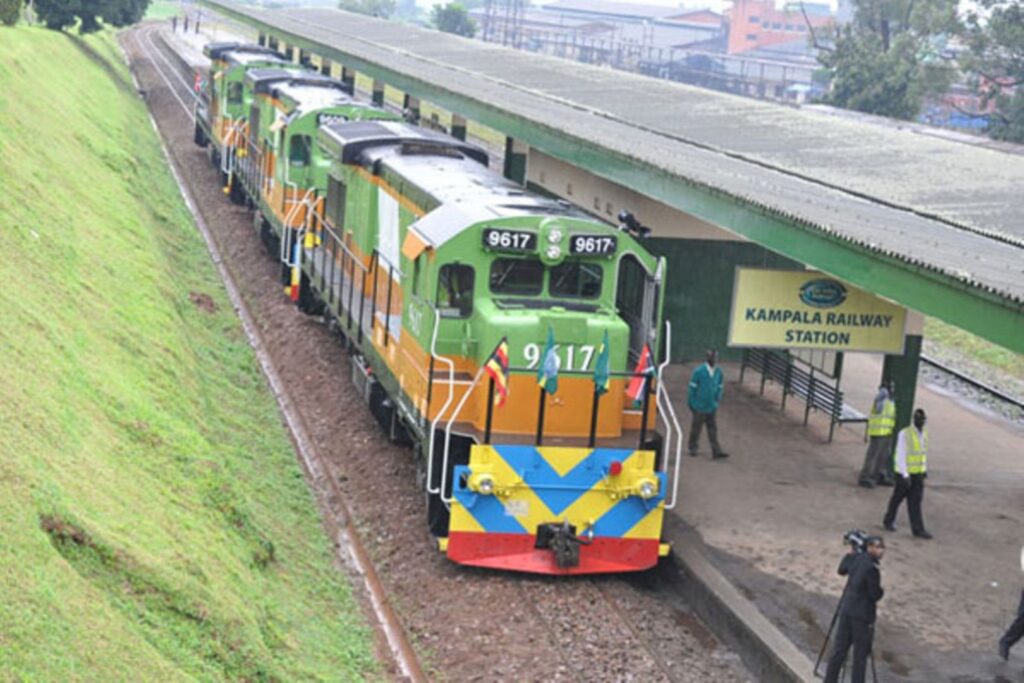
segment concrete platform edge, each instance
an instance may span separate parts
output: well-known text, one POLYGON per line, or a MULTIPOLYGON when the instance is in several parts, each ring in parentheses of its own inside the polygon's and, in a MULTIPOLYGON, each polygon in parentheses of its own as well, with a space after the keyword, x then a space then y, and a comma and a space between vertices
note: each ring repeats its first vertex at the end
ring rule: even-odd
POLYGON ((677 582, 683 596, 719 639, 739 654, 744 664, 758 681, 800 682, 816 680, 813 674, 813 662, 761 613, 755 604, 742 595, 711 562, 703 552, 703 542, 695 531, 681 528, 683 524, 671 524, 672 551, 665 563, 667 569, 677 574, 681 580, 677 582))

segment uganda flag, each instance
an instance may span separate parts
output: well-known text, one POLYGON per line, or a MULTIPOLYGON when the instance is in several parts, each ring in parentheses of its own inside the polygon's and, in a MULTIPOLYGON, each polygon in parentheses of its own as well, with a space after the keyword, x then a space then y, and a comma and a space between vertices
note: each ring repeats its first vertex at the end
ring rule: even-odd
POLYGON ((558 384, 558 374, 560 367, 560 359, 556 351, 553 328, 549 326, 546 345, 541 360, 538 370, 538 385, 548 394, 552 395, 557 392, 558 384))
POLYGON ((503 406, 508 394, 509 364, 508 339, 503 337, 484 366, 484 370, 494 383, 495 390, 494 397, 494 404, 498 407, 503 406))

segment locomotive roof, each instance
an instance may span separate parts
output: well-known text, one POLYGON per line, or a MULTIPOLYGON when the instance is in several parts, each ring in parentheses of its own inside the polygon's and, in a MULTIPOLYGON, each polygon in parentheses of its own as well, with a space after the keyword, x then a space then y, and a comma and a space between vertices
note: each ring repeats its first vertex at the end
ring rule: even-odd
POLYGON ((283 65, 272 67, 251 69, 247 71, 244 80, 251 87, 255 93, 259 93, 264 94, 268 93, 273 84, 296 77, 296 69, 300 69, 299 65, 294 65, 292 70, 283 65))
POLYGON ((375 122, 338 123, 321 126, 319 141, 332 155, 344 163, 370 166, 396 174, 434 199, 439 206, 427 208, 428 212, 413 225, 414 231, 425 244, 435 248, 462 232, 468 226, 485 221, 514 216, 539 215, 598 221, 564 201, 551 199, 527 190, 482 165, 487 155, 480 148, 442 134, 400 122, 375 122))
POLYGON ((486 165, 488 161, 488 154, 480 147, 433 131, 398 122, 371 121, 331 124, 321 128, 319 139, 332 155, 343 163, 350 164, 361 163, 364 152, 380 147, 403 148, 409 149, 412 145, 422 149, 433 149, 439 153, 454 152, 486 165))
POLYGON ((291 79, 282 83, 277 83, 271 86, 270 91, 273 96, 280 99, 287 98, 292 100, 296 109, 303 110, 310 110, 333 106, 350 104, 354 102, 348 88, 340 81, 320 76, 316 79, 291 79))
POLYGON ((234 42, 216 42, 207 44, 203 49, 203 54, 213 60, 221 60, 234 61, 238 63, 247 63, 258 60, 287 62, 274 50, 266 47, 253 44, 234 42))

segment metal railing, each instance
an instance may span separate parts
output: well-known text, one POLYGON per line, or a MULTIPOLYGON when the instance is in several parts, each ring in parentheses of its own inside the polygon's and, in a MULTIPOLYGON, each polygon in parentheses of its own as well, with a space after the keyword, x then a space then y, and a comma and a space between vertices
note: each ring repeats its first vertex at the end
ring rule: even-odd
MULTIPOLYGON (((644 437, 646 433, 647 403, 651 394, 655 395, 658 417, 665 428, 660 471, 671 481, 670 492, 666 491, 666 509, 673 509, 677 504, 684 434, 664 381, 664 370, 669 364, 668 352, 653 374, 647 374, 654 385, 653 390, 649 383, 644 388, 644 409, 642 417, 640 449, 645 446, 644 437)), ((451 430, 484 374, 484 366, 479 367, 472 381, 445 424, 442 460, 441 480, 438 488, 432 488, 434 453, 434 436, 438 423, 444 418, 454 394, 454 365, 449 359, 436 355, 436 340, 440 317, 435 309, 435 326, 431 347, 431 357, 450 364, 449 377, 449 398, 438 412, 431 424, 430 441, 427 464, 428 479, 427 486, 428 493, 439 494, 443 503, 449 507, 454 495, 444 495, 447 485, 451 447, 451 430)), ((634 372, 611 372, 608 377, 643 377, 645 373, 634 372)), ((664 348, 671 348, 671 324, 666 320, 665 327, 664 348)), ((589 375, 587 371, 568 371, 559 374, 578 375, 589 375)), ((528 368, 510 368, 508 372, 517 371, 534 371, 528 368)), ((541 433, 540 423, 537 434, 541 433)))

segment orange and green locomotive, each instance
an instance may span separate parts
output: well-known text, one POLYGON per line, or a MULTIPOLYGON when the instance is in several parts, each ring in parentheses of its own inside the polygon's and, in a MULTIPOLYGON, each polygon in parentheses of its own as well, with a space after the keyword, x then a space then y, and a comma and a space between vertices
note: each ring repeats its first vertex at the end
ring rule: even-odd
POLYGON ((302 111, 314 128, 295 128, 293 138, 309 135, 302 155, 259 135, 260 155, 274 154, 272 175, 263 161, 255 183, 242 174, 246 190, 281 245, 292 275, 289 288, 304 311, 323 315, 342 333, 352 352, 353 382, 392 441, 411 444, 419 462, 430 530, 449 559, 461 564, 533 573, 564 574, 637 571, 653 567, 668 549, 661 541, 664 511, 676 504, 681 433, 661 378, 670 328, 662 319, 665 264, 647 250, 638 231, 601 222, 566 203, 535 194, 487 169, 487 153, 474 145, 380 115, 315 116, 317 109, 297 107, 281 118, 282 85, 258 92, 261 74, 253 70, 250 131, 292 130, 288 117, 302 111), (302 190, 301 209, 289 209, 286 178, 302 190), (267 108, 255 111, 262 96, 267 108))

